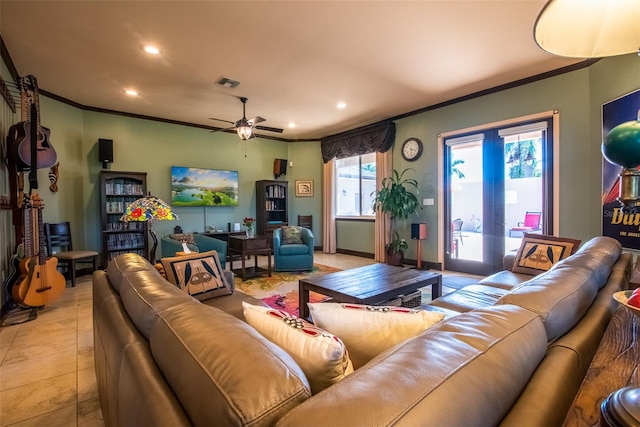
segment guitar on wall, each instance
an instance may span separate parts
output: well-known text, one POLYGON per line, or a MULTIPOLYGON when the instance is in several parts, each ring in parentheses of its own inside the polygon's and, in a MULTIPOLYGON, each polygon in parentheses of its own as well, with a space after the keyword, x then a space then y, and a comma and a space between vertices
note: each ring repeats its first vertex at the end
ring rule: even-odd
POLYGON ((39 92, 36 78, 31 74, 20 79, 20 85, 22 96, 22 107, 21 109, 22 121, 10 127, 7 138, 8 144, 8 152, 14 162, 15 162, 17 170, 22 171, 29 170, 32 162, 31 125, 31 121, 36 121, 36 133, 37 137, 36 150, 36 166, 38 169, 43 168, 49 168, 57 163, 57 155, 55 150, 49 140, 50 130, 40 125, 39 102, 39 92), (29 112, 29 105, 35 105, 38 112, 34 117, 29 112))
POLYGON ((42 213, 44 205, 38 193, 32 193, 29 200, 24 203, 25 219, 25 237, 24 244, 25 256, 20 262, 21 277, 12 289, 12 296, 17 304, 35 307, 43 306, 58 299, 65 290, 66 280, 62 274, 57 271, 58 260, 54 257, 47 258, 45 252, 46 245, 43 226, 42 213))

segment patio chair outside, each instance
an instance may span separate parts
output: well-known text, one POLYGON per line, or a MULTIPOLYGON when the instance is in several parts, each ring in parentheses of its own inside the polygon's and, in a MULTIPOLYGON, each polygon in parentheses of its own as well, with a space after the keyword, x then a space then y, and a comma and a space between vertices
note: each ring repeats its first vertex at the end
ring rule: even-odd
POLYGON ((525 215, 524 222, 518 222, 517 227, 512 227, 509 231, 509 237, 512 237, 512 233, 515 231, 524 233, 525 232, 530 232, 537 231, 541 230, 540 223, 541 225, 541 212, 531 212, 527 211, 525 215))

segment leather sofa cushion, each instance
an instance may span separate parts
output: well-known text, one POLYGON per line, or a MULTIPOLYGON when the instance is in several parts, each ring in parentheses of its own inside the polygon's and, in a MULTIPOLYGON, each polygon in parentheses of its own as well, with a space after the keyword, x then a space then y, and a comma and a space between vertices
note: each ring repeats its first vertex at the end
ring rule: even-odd
POLYGON ((122 254, 112 260, 107 269, 107 274, 114 289, 118 290, 124 306, 130 319, 145 338, 149 339, 149 334, 157 313, 175 305, 194 301, 196 300, 168 282, 160 274, 152 265, 142 258, 133 254, 122 254))
POLYGON ((419 335, 386 351, 346 378, 295 408, 278 422, 277 426, 295 426, 310 425, 309 417, 313 414, 313 425, 385 426, 396 425, 422 426, 426 424, 436 426, 483 426, 498 425, 520 394, 545 353, 547 346, 545 330, 539 316, 527 310, 514 306, 496 306, 461 314, 438 324, 419 335))
POLYGON ((155 360, 194 425, 271 425, 284 414, 311 396, 309 384, 302 370, 286 352, 260 335, 255 329, 234 317, 196 301, 175 306, 159 313, 150 335, 150 347, 155 360))
POLYGON ((542 317, 550 343, 565 334, 577 324, 591 305, 598 291, 606 282, 612 267, 621 255, 621 244, 614 239, 607 237, 599 236, 586 243, 572 256, 555 264, 550 270, 518 286, 498 301, 498 304, 513 304, 521 306, 537 313, 542 317))
POLYGON ((509 291, 495 287, 477 284, 466 286, 461 289, 442 296, 433 301, 428 304, 459 312, 467 312, 477 308, 492 306, 509 291))
POLYGON ((504 270, 486 277, 479 281, 478 284, 483 285, 490 286, 510 290, 524 282, 531 279, 535 276, 533 276, 521 273, 515 273, 509 270, 504 270))
POLYGON ((120 294, 120 286, 126 274, 133 271, 145 271, 149 270, 149 262, 142 257, 131 253, 123 254, 116 257, 108 263, 106 271, 112 286, 117 293, 120 294))
POLYGON ((554 266, 556 268, 570 268, 574 266, 580 266, 589 269, 592 273, 592 277, 597 283, 598 289, 602 288, 606 282, 612 267, 622 253, 622 246, 617 240, 607 237, 600 236, 591 240, 581 247, 579 251, 573 256, 561 261, 554 266))
POLYGON ((598 291, 596 282, 592 280, 590 271, 586 268, 574 267, 570 268, 555 268, 537 276, 533 279, 522 284, 498 300, 497 304, 513 304, 523 307, 540 315, 544 323, 549 343, 568 332, 580 320, 592 303, 598 291))
POLYGON ((243 312, 242 302, 267 307, 269 306, 261 300, 253 297, 242 292, 238 291, 230 295, 206 300, 201 302, 202 303, 219 309, 243 321, 246 321, 243 312))

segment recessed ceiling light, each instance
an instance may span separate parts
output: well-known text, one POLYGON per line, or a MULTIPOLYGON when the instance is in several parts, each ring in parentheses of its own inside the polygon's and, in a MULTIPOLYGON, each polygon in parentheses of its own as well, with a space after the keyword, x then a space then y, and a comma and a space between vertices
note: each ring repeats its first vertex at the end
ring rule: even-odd
POLYGON ((347 107, 345 106, 348 105, 344 102, 340 102, 337 104, 337 108, 339 109, 343 109, 347 107))
POLYGON ((160 54, 160 50, 156 46, 150 45, 145 45, 144 48, 145 52, 150 53, 148 54, 156 55, 160 54))
POLYGON ((139 94, 136 90, 128 89, 123 91, 130 96, 138 96, 139 94))
POLYGON ((295 128, 296 126, 296 124, 292 122, 288 123, 287 127, 290 128, 295 128))

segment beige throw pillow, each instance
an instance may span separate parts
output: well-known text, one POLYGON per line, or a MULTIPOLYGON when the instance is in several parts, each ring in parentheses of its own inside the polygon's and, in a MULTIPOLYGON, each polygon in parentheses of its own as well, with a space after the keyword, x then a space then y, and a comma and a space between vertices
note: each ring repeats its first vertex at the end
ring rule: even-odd
POLYGON ((570 256, 578 250, 581 240, 539 234, 525 233, 511 269, 512 272, 533 275, 537 275, 549 270, 555 263, 570 256))
POLYGON ((181 256, 162 258, 161 261, 163 267, 168 281, 190 295, 200 300, 204 300, 220 296, 229 295, 233 293, 231 288, 227 281, 220 263, 216 250, 200 253, 193 253, 181 256))
POLYGON ((340 303, 308 303, 309 309, 315 325, 340 337, 346 346, 348 350, 355 369, 360 368, 370 360, 387 349, 420 333, 444 318, 444 313, 432 312, 420 309, 413 309, 391 306, 374 306, 340 303))

